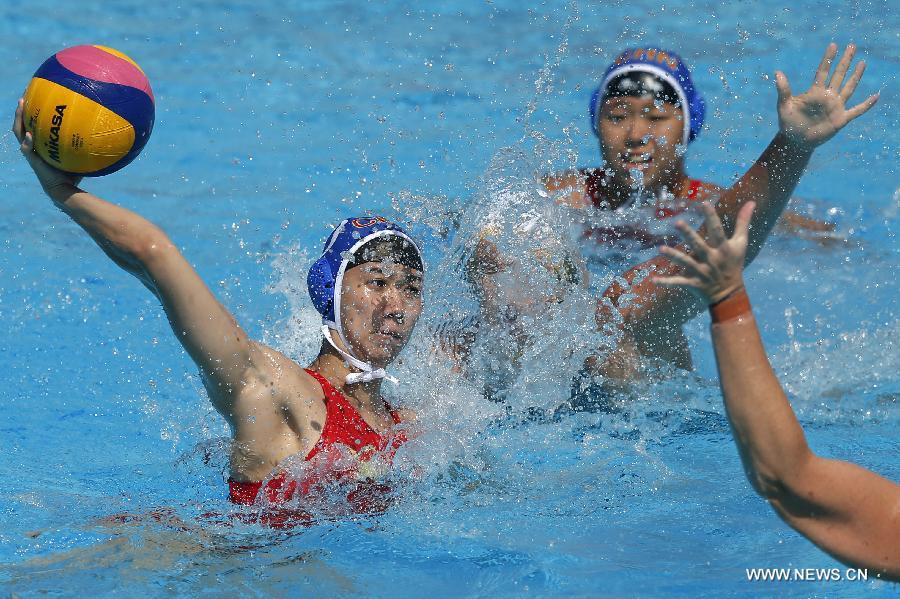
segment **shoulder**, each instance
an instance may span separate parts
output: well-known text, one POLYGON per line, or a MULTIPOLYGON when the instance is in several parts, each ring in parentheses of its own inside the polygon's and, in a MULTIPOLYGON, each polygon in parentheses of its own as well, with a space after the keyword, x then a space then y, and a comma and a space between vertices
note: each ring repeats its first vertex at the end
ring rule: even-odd
POLYGON ((275 349, 258 342, 253 342, 254 360, 254 366, 245 383, 245 390, 248 395, 254 395, 263 392, 274 398, 287 396, 302 399, 322 399, 324 394, 320 383, 297 362, 275 349))
POLYGON ((400 409, 392 410, 400 421, 406 423, 415 423, 417 420, 417 414, 415 411, 405 408, 400 409))
POLYGON ((585 180, 585 175, 582 169, 570 169, 568 170, 547 174, 542 177, 542 182, 548 191, 555 192, 574 186, 583 185, 585 180))
POLYGON ((552 194, 558 203, 577 208, 585 207, 586 196, 594 184, 592 182, 603 174, 597 169, 591 169, 579 168, 549 174, 542 176, 542 182, 546 190, 552 194))
POLYGON ((265 439, 281 433, 287 423, 294 431, 308 431, 311 421, 323 421, 326 410, 325 395, 320 383, 298 363, 280 352, 262 344, 255 342, 254 349, 258 354, 257 366, 245 374, 242 386, 226 410, 219 409, 233 427, 235 434, 256 431, 265 439))

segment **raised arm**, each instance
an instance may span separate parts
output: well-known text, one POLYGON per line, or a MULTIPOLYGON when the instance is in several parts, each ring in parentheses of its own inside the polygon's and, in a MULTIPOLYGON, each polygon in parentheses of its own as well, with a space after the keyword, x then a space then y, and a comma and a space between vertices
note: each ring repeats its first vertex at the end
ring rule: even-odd
MULTIPOLYGON (((732 230, 738 211, 750 201, 758 206, 751 223, 746 260, 748 264, 755 258, 779 217, 798 182, 815 148, 829 140, 848 123, 868 111, 877 101, 878 93, 849 109, 845 106, 856 89, 865 68, 865 62, 859 62, 847 79, 855 51, 853 44, 848 46, 830 78, 829 74, 837 52, 837 46, 830 43, 816 71, 813 84, 805 94, 793 96, 787 78, 781 71, 775 77, 778 98, 779 132, 748 172, 720 197, 716 209, 727 231, 732 230)), ((605 292, 604 298, 615 305, 624 318, 627 332, 640 343, 652 344, 655 339, 668 338, 659 331, 682 325, 704 308, 695 297, 681 288, 661 289, 646 274, 654 270, 659 276, 678 276, 682 267, 659 257, 649 260, 623 274, 628 285, 615 284, 605 292), (635 298, 628 302, 619 301, 624 297, 635 298)))
POLYGON ((707 242, 683 223, 679 227, 691 251, 691 256, 669 247, 660 250, 669 258, 683 267, 683 275, 657 279, 657 284, 691 290, 709 307, 713 318, 712 336, 725 406, 746 473, 755 490, 768 501, 785 522, 836 558, 850 565, 874 569, 891 579, 900 580, 900 486, 870 471, 850 463, 817 457, 808 447, 801 427, 766 356, 744 287, 742 272, 749 240, 748 229, 754 205, 750 202, 739 211, 733 237, 729 240, 714 210, 706 205, 707 242))
POLYGON ((200 369, 211 398, 218 409, 227 415, 231 402, 244 383, 258 353, 257 347, 247 336, 231 315, 216 299, 191 266, 161 229, 133 212, 105 201, 79 188, 80 178, 57 170, 45 163, 33 150, 33 136, 23 128, 23 102, 20 98, 12 128, 21 150, 46 193, 60 209, 87 232, 107 255, 118 265, 142 281, 160 300, 176 337, 200 369))
POLYGON ((722 195, 716 209, 727 231, 732 230, 739 210, 746 203, 752 201, 758 205, 751 224, 746 262, 752 262, 784 209, 814 150, 829 140, 848 123, 866 112, 877 102, 878 94, 873 95, 854 107, 847 109, 847 104, 854 93, 865 70, 865 61, 858 62, 847 79, 856 49, 854 44, 848 45, 830 78, 829 74, 838 50, 837 45, 833 43, 828 46, 816 71, 813 84, 805 94, 793 96, 786 75, 779 71, 774 75, 778 97, 779 132, 758 160, 738 182, 722 195))

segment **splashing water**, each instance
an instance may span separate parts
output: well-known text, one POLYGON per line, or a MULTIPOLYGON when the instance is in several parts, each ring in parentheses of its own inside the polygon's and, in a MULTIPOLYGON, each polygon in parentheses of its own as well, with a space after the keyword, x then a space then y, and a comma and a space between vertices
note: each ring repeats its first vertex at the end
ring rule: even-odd
MULTIPOLYGON (((391 489, 386 511, 355 510, 344 485, 325 486, 304 508, 315 516, 308 525, 285 531, 258 525, 262 505, 237 508, 225 500, 230 440, 155 303, 135 282, 97 265, 96 250, 71 227, 38 212, 35 184, 13 146, 7 147, 9 195, 28 199, 4 204, 1 309, 8 334, 0 344, 10 364, 4 444, 3 587, 16 594, 195 596, 212 593, 256 596, 577 595, 719 595, 727 593, 891 595, 879 582, 748 588, 743 568, 780 564, 826 568, 835 562, 780 522, 745 482, 721 403, 704 317, 686 327, 698 370, 662 373, 576 411, 570 398, 585 356, 616 344, 617 327, 595 331, 595 299, 623 270, 655 254, 652 246, 673 235, 669 223, 654 219, 640 194, 623 210, 580 213, 556 204, 541 182, 545 174, 599 163, 596 141, 586 125, 586 102, 600 70, 623 47, 654 43, 674 45, 690 63, 711 107, 708 127, 690 150, 691 172, 726 185, 754 159, 774 130, 771 67, 788 67, 794 83, 822 45, 858 30, 872 80, 891 81, 898 52, 885 2, 828 3, 816 9, 835 18, 810 28, 816 16, 804 7, 765 2, 756 12, 725 1, 697 7, 632 3, 452 3, 419 8, 389 4, 289 4, 275 14, 249 2, 186 6, 126 2, 81 4, 63 20, 6 8, 0 26, 8 37, 45 40, 18 46, 3 67, 8 81, 20 81, 74 30, 100 30, 141 60, 158 83, 161 120, 150 148, 121 178, 92 182, 92 189, 161 223, 246 328, 305 366, 320 348, 319 317, 306 296, 305 274, 328 223, 370 207, 409 226, 427 254, 426 312, 393 372, 403 384, 386 387, 391 403, 417 412, 417 432, 396 454, 389 473, 374 465, 364 474, 391 489), (494 319, 481 312, 466 269, 484 236, 508 262, 494 319), (266 263, 284 221, 301 247, 276 257, 269 295, 252 299, 271 277, 266 263), (639 227, 649 235, 600 247, 583 238, 584 230, 639 227), (445 346, 447 337, 470 342, 463 366, 445 346), (134 13, 147 35, 134 35, 134 13)), ((773 360, 815 448, 897 479, 897 282, 896 225, 900 196, 895 183, 896 94, 888 84, 873 111, 815 155, 799 193, 814 216, 835 220, 840 232, 828 246, 776 236, 767 245, 746 279, 773 360)), ((298 482, 315 466, 292 459, 284 463, 298 482)))

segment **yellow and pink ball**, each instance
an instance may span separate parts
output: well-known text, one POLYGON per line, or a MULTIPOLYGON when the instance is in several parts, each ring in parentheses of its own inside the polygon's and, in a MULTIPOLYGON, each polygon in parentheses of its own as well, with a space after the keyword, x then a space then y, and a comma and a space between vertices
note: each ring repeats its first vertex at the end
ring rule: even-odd
POLYGON ((148 79, 137 63, 121 52, 104 46, 84 45, 65 49, 53 55, 39 67, 25 93, 24 119, 26 130, 33 134, 36 152, 49 164, 63 171, 86 176, 101 176, 117 171, 134 160, 144 147, 152 131, 155 116, 154 97, 148 79))

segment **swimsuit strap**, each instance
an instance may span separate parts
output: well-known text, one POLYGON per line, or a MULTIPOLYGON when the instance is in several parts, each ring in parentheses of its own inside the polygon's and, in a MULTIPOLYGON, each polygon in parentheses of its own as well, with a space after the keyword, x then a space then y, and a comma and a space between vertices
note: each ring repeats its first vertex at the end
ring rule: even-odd
POLYGON ((704 182, 698 179, 690 179, 690 184, 687 199, 692 200, 696 200, 699 192, 702 187, 704 182))
MULTIPOLYGON (((375 434, 378 434, 365 421, 354 406, 350 402, 342 392, 337 389, 321 374, 311 369, 303 369, 309 374, 318 381, 323 390, 326 407, 326 427, 328 415, 335 406, 340 410, 344 410, 349 409, 351 414, 353 414, 368 428, 375 434)), ((394 424, 398 424, 402 421, 398 412, 391 407, 386 400, 382 398, 382 402, 390 414, 394 424)))
POLYGON ((689 179, 689 185, 686 196, 676 198, 674 202, 664 203, 658 203, 656 209, 655 214, 658 219, 670 218, 678 215, 684 212, 691 204, 701 200, 700 192, 706 182, 698 179, 689 179))
POLYGON ((585 183, 585 195, 594 207, 600 208, 601 200, 601 183, 605 175, 604 171, 600 169, 582 169, 582 173, 586 176, 585 183))
POLYGON ((343 398, 343 394, 336 390, 326 378, 319 373, 311 369, 304 369, 306 373, 307 373, 317 380, 322 388, 324 393, 324 398, 327 405, 331 399, 330 395, 336 395, 343 398))

